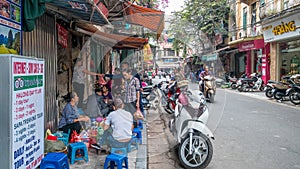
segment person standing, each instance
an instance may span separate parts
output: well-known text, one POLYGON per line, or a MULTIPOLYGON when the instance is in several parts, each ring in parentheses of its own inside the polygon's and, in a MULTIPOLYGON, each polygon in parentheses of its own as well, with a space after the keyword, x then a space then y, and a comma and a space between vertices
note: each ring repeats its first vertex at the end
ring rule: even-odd
MULTIPOLYGON (((143 92, 143 89, 140 75, 138 74, 136 70, 132 69, 130 69, 129 64, 128 62, 123 62, 121 65, 121 69, 124 70, 124 69, 131 70, 131 74, 136 78, 138 79, 140 86, 140 93, 142 92, 143 92)), ((142 98, 141 94, 140 94, 140 99, 139 97, 140 104, 139 102, 140 106, 139 109, 142 113, 145 118, 144 108, 142 102, 142 98)))
POLYGON ((95 75, 101 76, 101 74, 96 73, 88 71, 83 64, 83 62, 82 58, 78 58, 77 57, 75 66, 74 68, 72 82, 74 90, 75 91, 78 93, 79 100, 78 103, 78 107, 81 108, 83 107, 84 89, 85 85, 85 74, 92 75, 97 76, 95 75))
MULTIPOLYGON (((126 92, 124 100, 125 106, 125 110, 130 112, 133 116, 138 109, 140 112, 140 85, 141 85, 138 79, 132 75, 132 74, 131 70, 125 69, 121 71, 124 78, 125 84, 125 90, 126 92)), ((134 121, 134 127, 137 127, 137 123, 138 122, 134 121)))

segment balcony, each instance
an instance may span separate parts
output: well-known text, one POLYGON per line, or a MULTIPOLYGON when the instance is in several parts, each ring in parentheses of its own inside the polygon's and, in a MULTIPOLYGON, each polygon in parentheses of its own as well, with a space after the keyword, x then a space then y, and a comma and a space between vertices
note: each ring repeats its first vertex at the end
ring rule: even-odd
POLYGON ((244 3, 250 6, 252 4, 255 2, 257 2, 257 0, 240 0, 241 3, 244 3))

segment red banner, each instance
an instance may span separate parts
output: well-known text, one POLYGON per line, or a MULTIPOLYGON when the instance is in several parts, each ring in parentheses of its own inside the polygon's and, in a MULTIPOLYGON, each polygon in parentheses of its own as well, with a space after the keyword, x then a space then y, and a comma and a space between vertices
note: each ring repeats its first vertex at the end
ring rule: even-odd
POLYGON ((63 27, 58 24, 57 25, 58 38, 58 42, 63 48, 67 48, 68 44, 67 45, 68 37, 68 31, 63 27))

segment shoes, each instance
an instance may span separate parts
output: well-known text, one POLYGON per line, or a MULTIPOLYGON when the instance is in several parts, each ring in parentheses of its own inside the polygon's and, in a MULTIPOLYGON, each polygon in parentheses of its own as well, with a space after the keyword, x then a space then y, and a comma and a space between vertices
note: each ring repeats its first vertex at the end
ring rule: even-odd
POLYGON ((96 148, 94 149, 100 150, 101 148, 101 146, 97 144, 92 144, 91 147, 96 148))

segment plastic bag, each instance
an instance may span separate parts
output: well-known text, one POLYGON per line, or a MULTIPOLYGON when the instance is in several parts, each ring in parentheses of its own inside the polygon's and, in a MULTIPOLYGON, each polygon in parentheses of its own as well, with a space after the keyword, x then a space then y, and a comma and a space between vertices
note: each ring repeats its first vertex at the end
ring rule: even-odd
POLYGON ((134 114, 134 118, 137 120, 144 120, 144 117, 141 111, 139 110, 141 109, 137 109, 137 110, 134 114))
POLYGON ((70 143, 79 142, 83 141, 82 140, 80 134, 78 134, 74 129, 71 135, 70 142, 70 143))
POLYGON ((98 84, 99 83, 101 85, 106 85, 107 82, 104 80, 103 76, 99 76, 98 84))
POLYGON ((58 140, 57 141, 49 140, 45 139, 44 146, 44 151, 45 153, 52 152, 56 152, 61 151, 67 148, 66 147, 66 146, 62 141, 58 140))

